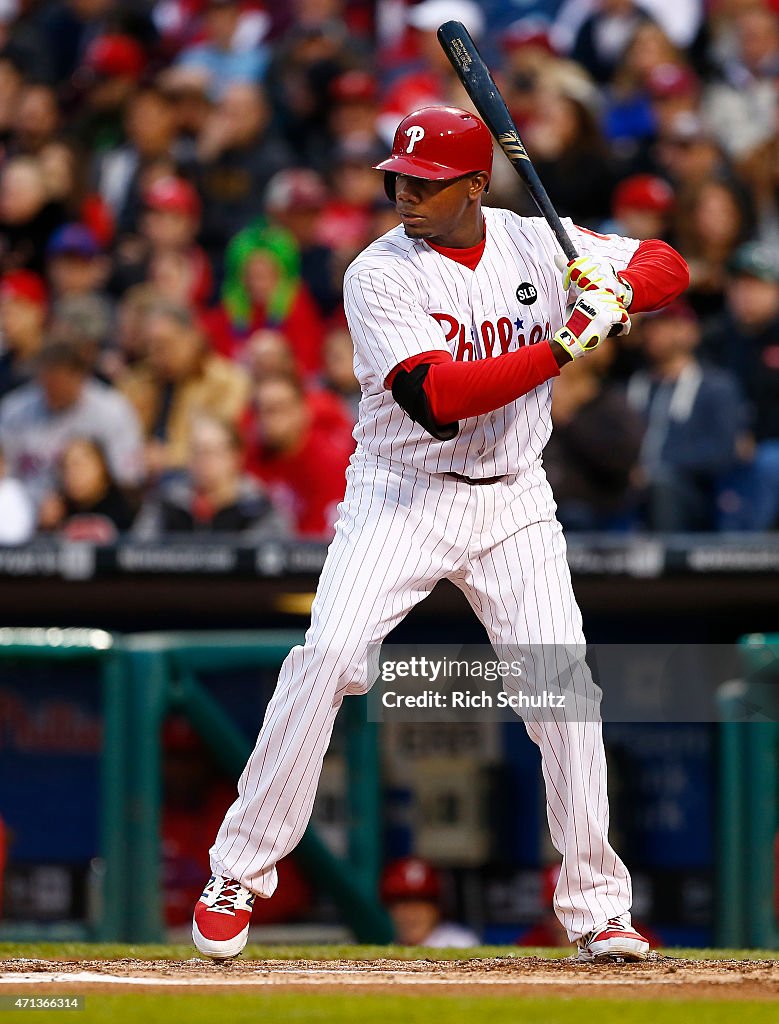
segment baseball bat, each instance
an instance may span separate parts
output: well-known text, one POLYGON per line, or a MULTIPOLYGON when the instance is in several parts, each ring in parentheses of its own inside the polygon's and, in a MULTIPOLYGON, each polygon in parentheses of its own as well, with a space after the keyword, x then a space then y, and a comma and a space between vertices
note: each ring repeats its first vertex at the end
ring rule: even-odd
POLYGON ((480 115, 525 184, 540 212, 550 226, 562 250, 569 261, 576 259, 578 254, 553 205, 526 151, 515 124, 491 74, 464 25, 457 21, 448 21, 440 26, 437 32, 439 42, 480 115))

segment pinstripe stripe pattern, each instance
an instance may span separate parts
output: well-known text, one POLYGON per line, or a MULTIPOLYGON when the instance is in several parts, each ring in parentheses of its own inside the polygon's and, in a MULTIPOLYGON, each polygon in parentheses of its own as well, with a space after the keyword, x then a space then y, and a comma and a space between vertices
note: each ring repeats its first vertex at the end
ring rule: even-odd
MULTIPOLYGON (((269 897, 277 886, 276 863, 296 846, 309 822, 323 759, 343 697, 367 692, 370 682, 366 654, 444 577, 461 587, 495 647, 521 656, 529 670, 527 684, 541 691, 550 675, 573 673, 573 692, 597 707, 599 693, 579 656, 584 640, 565 555, 565 544, 540 457, 550 431, 550 384, 543 385, 506 408, 464 422, 457 439, 435 442, 396 405, 382 383, 397 363, 416 353, 438 348, 454 352, 430 312, 450 311, 470 325, 504 316, 522 318, 526 338, 533 323, 550 322, 552 332, 561 325, 566 299, 553 261, 555 243, 544 221, 486 209, 487 246, 475 273, 394 230, 369 247, 348 270, 344 288, 347 315, 355 343, 355 367, 363 390, 357 439, 334 537, 321 576, 304 645, 294 648, 284 663, 257 742, 239 781, 237 798, 228 811, 211 851, 212 871, 235 879, 260 896, 269 897), (519 306, 515 292, 520 282, 534 283, 539 298, 532 307, 519 306), (506 476, 500 483, 476 487, 443 475, 449 471, 473 477, 506 476)), ((552 842, 564 858, 554 908, 572 940, 631 908, 631 885, 627 869, 609 844, 605 759, 600 724, 589 715, 542 716, 523 708, 527 733, 540 749, 552 842)), ((632 240, 581 235, 578 244, 624 267, 638 244, 632 240)), ((473 338, 475 357, 484 356, 477 330, 473 338)))

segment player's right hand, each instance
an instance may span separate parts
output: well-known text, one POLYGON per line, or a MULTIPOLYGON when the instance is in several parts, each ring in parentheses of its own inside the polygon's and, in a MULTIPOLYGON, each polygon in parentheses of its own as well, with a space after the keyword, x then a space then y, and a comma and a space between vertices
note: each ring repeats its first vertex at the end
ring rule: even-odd
POLYGON ((630 308, 633 296, 631 286, 620 278, 615 267, 607 259, 586 253, 569 262, 564 255, 557 253, 554 258, 555 264, 563 275, 563 287, 567 291, 573 287, 577 296, 588 290, 607 289, 614 293, 626 309, 630 308))
POLYGON ((573 308, 566 324, 554 335, 554 339, 572 359, 580 358, 598 346, 604 338, 612 334, 628 334, 631 325, 630 319, 620 300, 609 289, 597 289, 588 291, 580 296, 573 308))

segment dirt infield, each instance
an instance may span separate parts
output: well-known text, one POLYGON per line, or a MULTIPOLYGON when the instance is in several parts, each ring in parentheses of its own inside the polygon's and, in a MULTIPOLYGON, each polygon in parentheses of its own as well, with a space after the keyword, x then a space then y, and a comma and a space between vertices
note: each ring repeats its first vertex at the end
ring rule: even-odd
POLYGON ((29 985, 52 994, 115 990, 119 987, 159 991, 188 988, 247 991, 260 986, 291 990, 342 990, 347 986, 373 992, 425 992, 485 994, 545 995, 634 998, 779 1000, 779 961, 690 960, 654 955, 650 960, 637 964, 584 964, 571 959, 547 959, 520 956, 452 961, 426 960, 235 960, 219 964, 194 958, 182 961, 133 959, 62 961, 23 958, 0 961, 0 990, 29 985))

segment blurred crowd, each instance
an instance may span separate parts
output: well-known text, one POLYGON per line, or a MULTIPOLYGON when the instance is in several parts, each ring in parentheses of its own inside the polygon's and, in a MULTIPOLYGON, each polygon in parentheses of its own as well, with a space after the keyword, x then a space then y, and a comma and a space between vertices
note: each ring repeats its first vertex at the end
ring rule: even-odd
MULTIPOLYGON (((636 318, 630 335, 567 368, 554 385, 555 430, 544 459, 565 527, 572 530, 758 530, 779 527, 779 2, 771 0, 534 0, 521 20, 509 0, 288 0, 0 0, 0 544, 18 544, 38 533, 109 543, 126 531, 148 540, 171 534, 330 537, 343 488, 360 394, 341 302, 342 273, 359 250, 398 222, 372 164, 386 155, 396 125, 409 110, 432 102, 471 106, 436 41, 435 29, 449 17, 464 21, 487 54, 527 146, 558 210, 589 230, 669 240, 691 264, 691 287, 685 298, 660 313, 636 318)), ((488 201, 529 214, 534 212, 507 160, 499 156, 488 201)))

